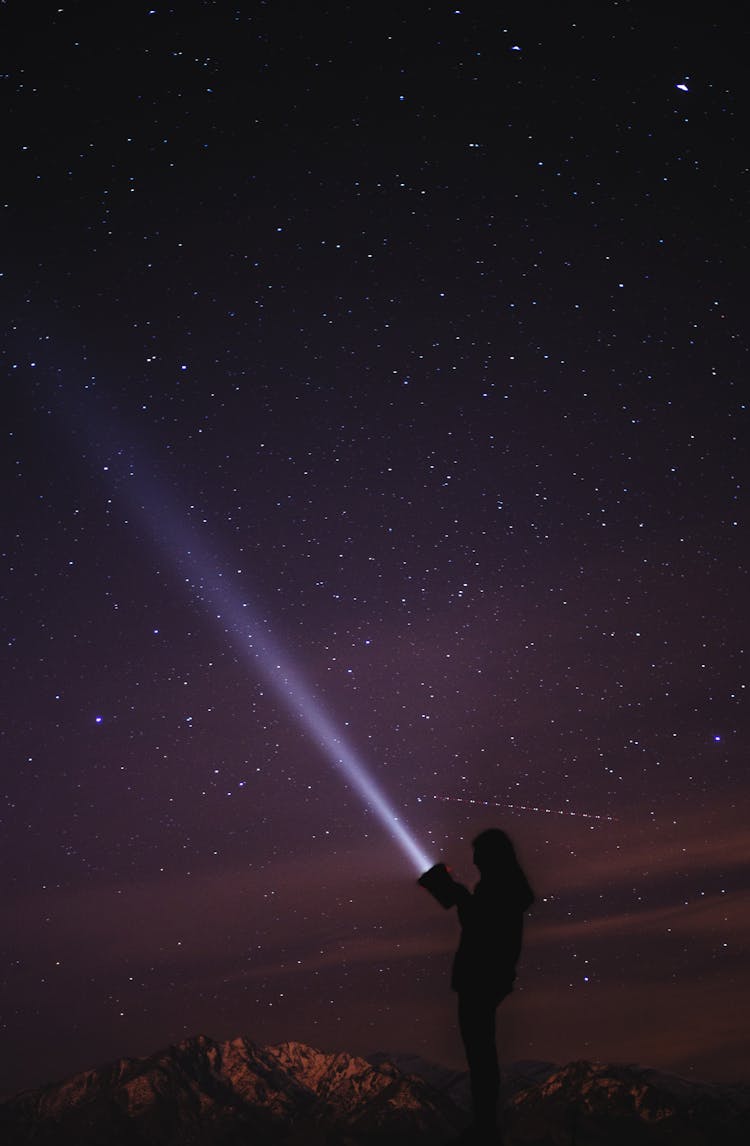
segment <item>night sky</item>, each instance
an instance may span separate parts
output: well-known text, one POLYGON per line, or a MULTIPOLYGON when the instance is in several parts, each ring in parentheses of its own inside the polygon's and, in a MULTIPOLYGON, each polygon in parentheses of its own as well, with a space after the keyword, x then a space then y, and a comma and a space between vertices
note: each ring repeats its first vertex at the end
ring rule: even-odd
POLYGON ((123 1055, 142 1055, 198 1032, 270 1043, 294 1038, 331 1051, 411 1051, 452 1066, 463 1063, 447 978, 458 924, 415 884, 418 868, 318 742, 309 709, 351 747, 426 855, 472 883, 471 838, 493 824, 511 833, 537 894, 515 993, 499 1011, 501 1058, 630 1060, 710 1079, 747 1077, 748 811, 747 618, 747 63, 739 8, 705 5, 699 22, 665 4, 557 4, 75 3, 2 5, 3 157, 3 618, 1 1028, 0 1092, 35 1085, 123 1055))

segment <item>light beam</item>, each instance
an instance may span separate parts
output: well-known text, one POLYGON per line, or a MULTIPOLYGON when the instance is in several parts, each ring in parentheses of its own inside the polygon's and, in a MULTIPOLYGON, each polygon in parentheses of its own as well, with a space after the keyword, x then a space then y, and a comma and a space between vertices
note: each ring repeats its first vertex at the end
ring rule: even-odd
POLYGON ((181 508, 172 499, 163 483, 143 476, 147 465, 123 462, 124 451, 112 445, 112 429, 99 423, 97 427, 108 446, 107 455, 115 461, 104 467, 116 479, 117 493, 138 515, 149 531, 156 545, 182 575, 193 597, 198 600, 251 668, 267 683, 290 714, 300 723, 328 760, 357 794, 364 805, 372 811, 419 874, 429 868, 433 862, 420 847, 409 829, 368 769, 361 756, 340 729, 310 685, 296 669, 271 634, 269 625, 244 598, 232 575, 224 572, 181 508))

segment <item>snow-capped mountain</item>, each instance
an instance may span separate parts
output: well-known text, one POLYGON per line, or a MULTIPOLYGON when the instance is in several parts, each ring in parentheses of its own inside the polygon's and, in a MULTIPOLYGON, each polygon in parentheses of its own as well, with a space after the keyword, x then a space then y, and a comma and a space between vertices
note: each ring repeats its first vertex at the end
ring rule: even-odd
POLYGON ((555 1069, 543 1080, 519 1090, 509 1099, 508 1110, 513 1142, 563 1145, 605 1143, 609 1146, 652 1146, 671 1143, 689 1146, 739 1146, 750 1141, 750 1086, 721 1086, 697 1082, 634 1065, 614 1064, 606 1065, 581 1061, 555 1069))
POLYGON ((377 1068, 364 1059, 344 1053, 327 1054, 294 1041, 263 1048, 242 1037, 222 1044, 202 1035, 143 1059, 125 1059, 100 1069, 79 1073, 59 1084, 20 1094, 0 1105, 0 1139, 4 1144, 29 1143, 62 1146, 213 1146, 295 1144, 424 1143, 445 1140, 466 1119, 454 1104, 420 1078, 406 1075, 385 1064, 377 1068))
MULTIPOLYGON (((222 1043, 200 1035, 143 1059, 124 1059, 100 1069, 79 1073, 61 1083, 22 1093, 0 1104, 0 1141, 9 1146, 279 1146, 436 1146, 449 1142, 469 1120, 467 1076, 407 1055, 374 1054, 369 1060, 345 1053, 328 1054, 294 1041, 264 1048, 242 1037, 222 1043)), ((572 1063, 562 1068, 531 1062, 505 1067, 503 1089, 509 1142, 517 1146, 659 1146, 678 1142, 682 1146, 744 1146, 750 1139, 750 1088, 701 1084, 636 1066, 572 1063)))

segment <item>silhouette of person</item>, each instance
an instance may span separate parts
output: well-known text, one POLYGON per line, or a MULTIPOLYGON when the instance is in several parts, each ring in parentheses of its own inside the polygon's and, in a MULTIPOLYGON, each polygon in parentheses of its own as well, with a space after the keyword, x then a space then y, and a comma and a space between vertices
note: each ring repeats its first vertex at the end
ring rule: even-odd
POLYGON ((473 892, 454 880, 444 864, 435 865, 419 880, 445 908, 456 905, 461 929, 460 942, 453 962, 451 984, 458 997, 458 1022, 469 1068, 474 1122, 464 1142, 498 1142, 497 1108, 500 1082, 496 1043, 496 1008, 512 990, 522 942, 524 913, 534 901, 533 893, 518 861, 510 838, 500 829, 492 828, 483 832, 473 841, 474 861, 481 877, 473 892))

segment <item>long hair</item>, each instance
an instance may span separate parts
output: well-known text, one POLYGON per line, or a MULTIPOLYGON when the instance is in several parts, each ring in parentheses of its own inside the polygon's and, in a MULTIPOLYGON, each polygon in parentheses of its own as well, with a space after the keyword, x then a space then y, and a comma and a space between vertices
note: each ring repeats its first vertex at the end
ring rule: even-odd
POLYGON ((491 828, 482 832, 472 841, 474 849, 475 862, 483 878, 493 883, 502 883, 504 893, 523 911, 527 910, 534 901, 534 895, 526 876, 518 861, 513 843, 507 833, 497 828, 491 828))

